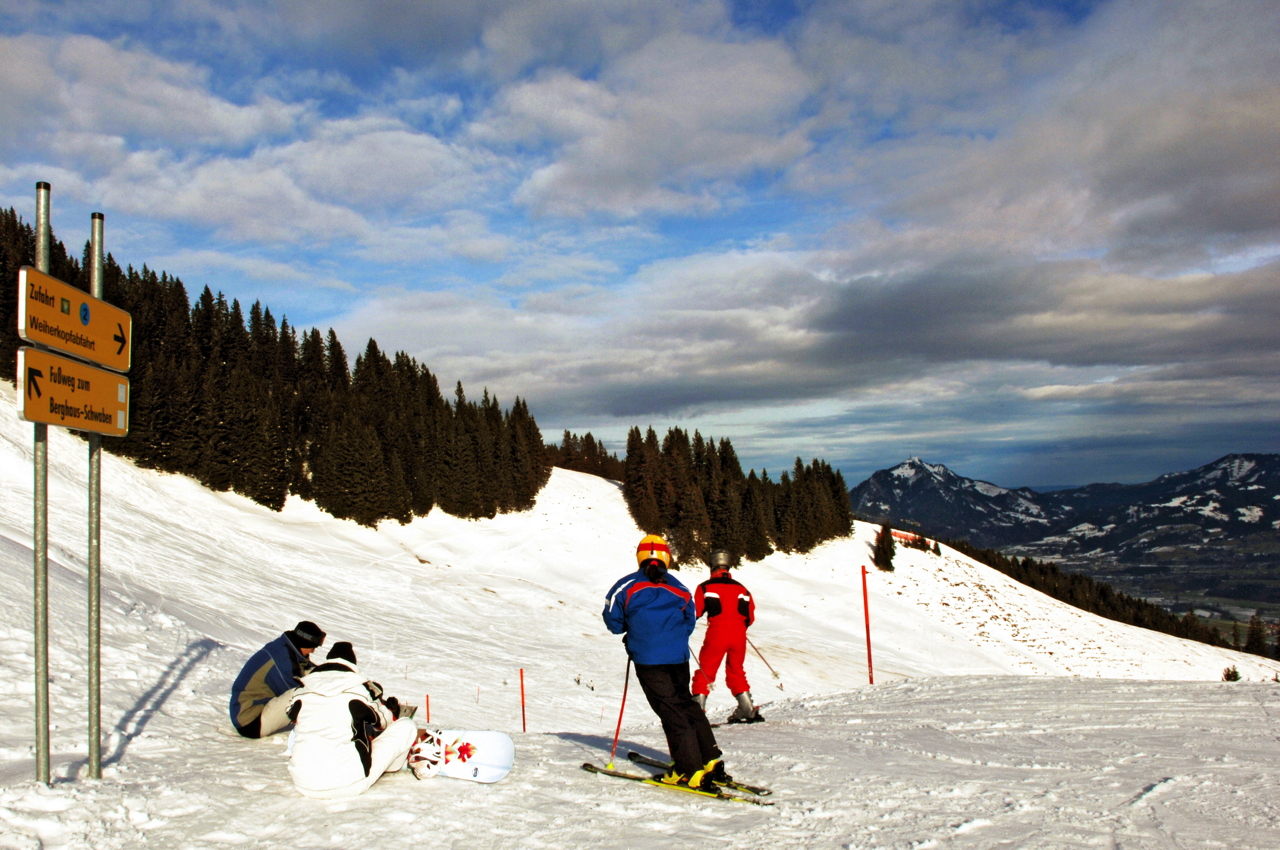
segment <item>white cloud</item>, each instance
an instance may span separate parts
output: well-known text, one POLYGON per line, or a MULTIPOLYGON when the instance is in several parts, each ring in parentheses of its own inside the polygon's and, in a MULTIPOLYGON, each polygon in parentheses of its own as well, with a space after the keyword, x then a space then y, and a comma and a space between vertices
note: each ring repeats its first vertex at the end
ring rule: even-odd
POLYGON ((842 429, 880 440, 1045 438, 1061 433, 1140 431, 1183 402, 1194 422, 1228 421, 1255 402, 1274 412, 1275 325, 1280 319, 1280 165, 1279 8, 1274 3, 1129 0, 1099 4, 1072 18, 1048 4, 857 0, 807 3, 778 35, 735 26, 721 1, 639 5, 621 0, 370 4, 192 0, 168 16, 107 3, 100 24, 83 26, 95 7, 76 2, 18 11, 42 35, 5 36, 0 57, 0 190, 28 205, 32 181, 52 178, 61 197, 91 200, 111 215, 115 234, 141 233, 168 252, 160 259, 232 284, 277 281, 306 292, 288 306, 328 320, 353 303, 351 281, 394 280, 405 288, 365 292, 338 330, 413 353, 440 373, 590 419, 656 415, 767 423, 776 442, 812 437, 847 446, 842 429))
POLYGON ((435 225, 410 225, 382 224, 372 228, 362 239, 358 254, 371 261, 392 263, 448 257, 458 257, 474 261, 495 263, 504 260, 512 247, 509 239, 490 230, 487 220, 480 214, 464 210, 459 210, 445 215, 443 223, 435 225))
MULTIPOLYGON (((423 248, 402 249, 423 232, 432 255, 455 255, 492 261, 506 255, 506 240, 490 232, 482 216, 465 210, 491 192, 495 181, 511 180, 503 161, 480 150, 464 148, 411 128, 398 118, 367 112, 362 117, 322 120, 307 108, 263 96, 250 105, 235 105, 209 91, 209 70, 81 35, 57 39, 23 36, 0 40, 0 115, 6 128, 26 125, 28 134, 44 137, 46 146, 36 155, 64 162, 70 179, 60 179, 60 189, 110 205, 113 210, 211 228, 219 238, 258 243, 310 241, 386 246, 397 241, 402 247, 389 257, 423 256, 423 248), (444 217, 438 226, 414 228, 394 223, 427 214, 444 217)), ((35 148, 31 139, 11 129, 7 142, 35 148)), ((37 167, 41 180, 60 170, 55 165, 37 167)))
POLYGON ((328 243, 364 238, 371 228, 363 216, 344 206, 324 203, 306 193, 286 171, 255 156, 248 159, 176 160, 159 152, 135 152, 94 185, 104 203, 116 210, 212 228, 219 238, 250 242, 288 243, 303 239, 328 243))
POLYGON ((148 262, 156 268, 169 270, 186 278, 223 270, 230 270, 257 281, 269 283, 286 283, 293 287, 310 287, 354 293, 359 291, 351 283, 318 273, 298 262, 283 262, 249 255, 235 254, 209 249, 184 249, 155 256, 148 262))
POLYGON ((502 161, 482 151, 466 149, 443 141, 427 133, 417 132, 395 119, 368 116, 358 119, 321 122, 309 138, 257 153, 295 176, 300 186, 318 198, 367 210, 393 210, 401 219, 426 211, 437 211, 472 202, 488 192, 493 173, 501 175, 502 161))
POLYGON ((878 29, 865 4, 836 5, 807 21, 797 55, 825 81, 819 122, 833 139, 791 172, 791 185, 804 191, 847 198, 902 231, 930 232, 956 249, 979 246, 1049 258, 1104 255, 1114 267, 1165 275, 1213 268, 1267 251, 1280 241, 1280 170, 1270 152, 1280 147, 1280 53, 1271 34, 1280 24, 1280 8, 1272 3, 1170 2, 1103 3, 1080 27, 1066 27, 1049 16, 1013 32, 962 19, 955 4, 944 4, 927 17, 920 6, 900 5, 897 37, 878 29))
POLYGON ((26 37, 0 37, 0 143, 9 148, 33 141, 30 137, 45 130, 48 114, 58 106, 59 88, 56 76, 51 72, 47 41, 26 37))
POLYGON ((29 130, 40 133, 71 132, 127 137, 153 146, 162 143, 202 147, 242 146, 291 133, 305 114, 304 108, 267 97, 245 105, 235 104, 208 92, 208 71, 192 64, 169 61, 143 51, 126 49, 90 36, 72 35, 59 39, 22 35, 0 38, 0 81, 4 83, 0 109, 9 120, 20 120, 29 130))
POLYGON ((515 199, 537 210, 564 215, 583 215, 601 211, 625 217, 651 212, 705 212, 721 207, 725 198, 740 191, 734 181, 789 167, 810 148, 796 117, 813 86, 783 46, 772 42, 720 43, 682 34, 661 36, 607 68, 596 81, 554 72, 503 91, 494 112, 473 128, 477 138, 551 145, 555 159, 529 175, 515 199))
POLYGON ((598 280, 616 275, 619 269, 616 263, 606 259, 583 253, 540 254, 528 257, 494 281, 496 286, 512 288, 522 288, 548 282, 563 284, 567 282, 598 280))

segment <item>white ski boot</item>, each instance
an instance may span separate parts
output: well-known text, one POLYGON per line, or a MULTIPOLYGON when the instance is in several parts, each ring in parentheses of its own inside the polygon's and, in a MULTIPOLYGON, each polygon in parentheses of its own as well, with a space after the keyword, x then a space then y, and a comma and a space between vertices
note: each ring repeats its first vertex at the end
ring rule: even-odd
POLYGON ((760 722, 764 720, 756 706, 754 706, 750 692, 745 692, 735 695, 738 702, 738 706, 728 719, 728 723, 751 723, 760 722))

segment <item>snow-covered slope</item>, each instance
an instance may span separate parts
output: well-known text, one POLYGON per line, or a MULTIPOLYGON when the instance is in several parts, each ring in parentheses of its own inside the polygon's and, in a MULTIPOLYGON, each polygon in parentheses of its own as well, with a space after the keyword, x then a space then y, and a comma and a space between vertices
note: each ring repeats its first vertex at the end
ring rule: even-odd
MULTIPOLYGON (((84 670, 85 447, 60 429, 50 429, 50 561, 53 788, 33 783, 31 596, 31 425, 18 421, 11 388, 0 384, 0 822, 0 847, 261 847, 454 846, 483 847, 662 846, 674 835, 746 848, 792 840, 808 846, 985 846, 990 838, 1028 838, 1020 846, 1053 846, 1062 835, 1163 834, 1145 821, 1149 799, 1178 804, 1178 827, 1209 833, 1234 811, 1271 839, 1280 835, 1273 774, 1278 664, 1104 621, 1055 602, 959 555, 899 550, 896 572, 869 574, 876 686, 868 687, 860 571, 870 557, 872 526, 805 556, 775 556, 737 572, 757 597, 759 616, 751 638, 781 678, 750 655, 746 668, 769 723, 719 730, 732 769, 778 788, 775 810, 748 810, 589 776, 575 768, 583 760, 607 761, 622 690, 626 656, 599 620, 604 591, 632 565, 637 532, 613 483, 557 469, 533 511, 477 522, 436 513, 404 527, 387 523, 374 530, 334 520, 295 499, 280 513, 106 456, 103 479, 104 781, 76 779, 85 759, 84 670), (355 645, 364 671, 405 699, 429 697, 433 723, 511 731, 518 742, 517 769, 499 786, 391 777, 354 802, 323 804, 299 798, 288 783, 282 740, 244 741, 231 732, 224 712, 229 684, 249 651, 304 617, 355 645), (1217 821, 1192 818, 1187 801, 1214 803, 1217 821), (1100 808, 1115 815, 1090 827, 1076 810, 1100 808), (1219 683, 1223 668, 1234 663, 1249 682, 1219 683), (526 681, 528 733, 521 732, 520 670, 526 681)), ((659 752, 663 738, 636 688, 631 691, 621 745, 659 752)), ((732 700, 720 687, 708 703, 713 715, 728 713, 732 700)), ((687 569, 681 578, 693 584, 706 573, 687 569)))

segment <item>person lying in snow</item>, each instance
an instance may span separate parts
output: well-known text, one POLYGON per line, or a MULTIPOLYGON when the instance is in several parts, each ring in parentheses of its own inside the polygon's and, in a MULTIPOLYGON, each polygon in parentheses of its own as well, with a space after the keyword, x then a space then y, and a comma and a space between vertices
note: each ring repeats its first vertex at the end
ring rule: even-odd
POLYGON ((305 796, 324 799, 354 797, 364 792, 384 773, 402 770, 419 733, 411 717, 399 717, 400 708, 394 697, 383 700, 381 686, 365 678, 357 669, 355 651, 349 642, 337 642, 329 652, 326 661, 302 679, 302 687, 295 693, 287 714, 295 723, 289 770, 296 789, 305 796))

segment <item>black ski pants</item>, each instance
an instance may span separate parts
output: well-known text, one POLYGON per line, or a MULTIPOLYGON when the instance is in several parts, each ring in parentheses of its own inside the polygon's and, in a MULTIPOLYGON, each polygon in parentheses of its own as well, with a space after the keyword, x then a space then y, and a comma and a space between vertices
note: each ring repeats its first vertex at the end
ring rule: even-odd
POLYGON ((635 665, 637 678, 651 707, 660 719, 676 771, 688 777, 711 760, 722 756, 706 714, 694 699, 690 691, 690 668, 687 660, 677 664, 655 665, 635 665))

